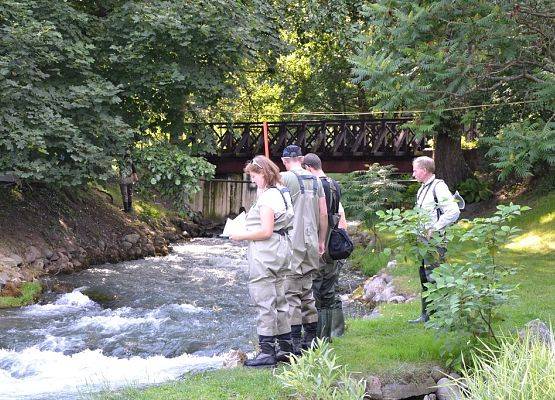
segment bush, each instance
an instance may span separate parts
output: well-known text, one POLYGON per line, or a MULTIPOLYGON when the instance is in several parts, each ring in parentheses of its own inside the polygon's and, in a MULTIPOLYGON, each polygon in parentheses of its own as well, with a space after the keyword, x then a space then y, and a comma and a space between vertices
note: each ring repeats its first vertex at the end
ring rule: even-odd
POLYGON ((295 398, 306 400, 310 399, 327 400, 349 400, 364 399, 366 386, 364 380, 357 381, 350 377, 344 366, 338 365, 333 351, 328 342, 318 339, 317 345, 303 353, 302 357, 293 357, 290 366, 277 376, 280 382, 287 388, 291 389, 295 398))
POLYGON ((458 189, 459 193, 464 199, 468 203, 472 203, 487 200, 492 197, 492 192, 489 188, 488 182, 483 179, 479 179, 475 177, 471 177, 464 181, 459 184, 458 189))
POLYGON ((155 189, 166 198, 174 202, 179 210, 183 210, 191 195, 200 189, 199 182, 200 178, 210 179, 214 173, 215 167, 200 157, 193 157, 187 152, 174 145, 163 143, 139 149, 134 156, 141 173, 141 183, 140 187, 150 187, 155 189))
POLYGON ((349 218, 362 221, 368 227, 373 229, 374 225, 377 220, 376 211, 384 207, 385 205, 399 202, 401 199, 402 186, 390 178, 395 169, 393 166, 382 166, 378 164, 373 164, 364 171, 354 171, 341 180, 342 188, 342 203, 349 218))
POLYGON ((528 335, 524 340, 511 338, 503 338, 499 347, 495 348, 484 345, 483 349, 473 353, 471 359, 473 368, 464 368, 463 373, 464 380, 456 382, 460 389, 469 399, 478 400, 508 399, 513 400, 540 400, 553 399, 555 391, 555 357, 554 353, 555 343, 551 341, 551 348, 528 335))

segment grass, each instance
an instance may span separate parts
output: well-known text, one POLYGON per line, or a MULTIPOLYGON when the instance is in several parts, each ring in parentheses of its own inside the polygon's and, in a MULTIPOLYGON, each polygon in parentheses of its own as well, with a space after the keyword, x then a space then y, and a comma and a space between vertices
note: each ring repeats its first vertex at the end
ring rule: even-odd
POLYGON ((10 296, 0 297, 0 308, 4 308, 17 307, 23 306, 34 303, 42 291, 42 285, 38 282, 26 282, 22 284, 21 288, 22 296, 12 297, 10 296))
MULTIPOLYGON (((347 330, 343 337, 334 339, 333 345, 340 364, 346 365, 348 370, 364 375, 378 375, 384 381, 400 379, 407 381, 418 381, 429 375, 430 367, 443 364, 439 352, 441 342, 431 330, 426 329, 421 325, 411 325, 406 322, 420 313, 420 303, 417 299, 410 303, 381 305, 379 309, 382 317, 373 320, 353 319, 347 321, 347 330)), ((506 318, 496 324, 504 332, 509 332, 522 328, 525 323, 537 317, 549 323, 555 321, 555 264, 553 260, 555 256, 555 191, 536 198, 519 199, 519 203, 529 205, 532 209, 512 222, 523 230, 519 236, 507 245, 500 256, 502 263, 519 268, 517 274, 511 277, 511 281, 518 284, 515 300, 503 308, 506 318)), ((188 377, 183 380, 144 390, 135 390, 121 395, 129 397, 103 397, 107 399, 117 398, 130 399, 174 399, 183 398, 216 399, 286 399, 287 394, 268 370, 249 370, 238 368, 233 370, 219 370, 188 377)), ((391 272, 394 276, 394 282, 398 289, 405 293, 417 294, 420 288, 417 267, 406 262, 401 262, 391 272)), ((378 263, 364 259, 372 256, 370 250, 358 249, 353 259, 360 267, 366 265, 369 273, 374 274, 378 263)), ((460 262, 471 247, 466 244, 452 247, 449 252, 449 257, 460 262)))
POLYGON ((167 384, 153 387, 144 390, 132 388, 116 393, 106 393, 94 398, 98 400, 143 400, 150 399, 171 400, 194 399, 198 400, 219 399, 264 400, 284 400, 288 398, 285 389, 281 387, 272 371, 268 369, 254 370, 242 367, 201 373, 193 375, 187 375, 184 379, 167 384))

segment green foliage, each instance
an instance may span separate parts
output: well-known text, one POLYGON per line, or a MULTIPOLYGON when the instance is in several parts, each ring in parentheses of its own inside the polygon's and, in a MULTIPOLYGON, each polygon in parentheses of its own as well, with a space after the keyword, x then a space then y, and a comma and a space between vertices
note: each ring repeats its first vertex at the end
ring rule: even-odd
POLYGON ((210 179, 214 173, 214 166, 202 158, 196 157, 192 157, 187 151, 183 150, 176 146, 165 143, 145 147, 137 150, 134 157, 142 174, 140 186, 150 187, 154 188, 168 199, 171 199, 180 210, 184 208, 189 199, 189 196, 200 189, 199 182, 200 178, 210 179))
POLYGON ((506 180, 509 176, 514 175, 521 178, 531 176, 538 167, 548 166, 555 167, 555 123, 551 120, 546 123, 543 121, 532 122, 529 120, 525 120, 519 123, 515 123, 505 126, 497 136, 484 138, 482 141, 491 146, 486 155, 496 161, 492 164, 501 170, 499 177, 500 180, 506 180))
MULTIPOLYGON (((429 310, 432 316, 427 325, 434 328, 439 332, 449 334, 443 348, 443 354, 449 355, 454 349, 467 351, 476 343, 476 339, 484 335, 490 336, 495 340, 493 322, 499 312, 500 307, 508 301, 510 292, 514 290, 515 286, 502 283, 505 277, 516 272, 499 264, 498 253, 502 247, 515 237, 519 230, 505 224, 530 207, 511 204, 507 206, 499 205, 498 210, 491 218, 480 218, 447 228, 445 236, 435 232, 428 240, 422 236, 429 217, 423 214, 417 209, 402 212, 398 209, 377 212, 382 221, 377 227, 393 231, 396 239, 396 251, 401 255, 409 258, 415 263, 424 258, 427 265, 440 265, 431 272, 435 282, 427 284, 428 290, 425 294, 430 301, 429 310), (466 263, 454 263, 444 262, 438 250, 454 239, 464 242, 474 242, 479 248, 466 254, 466 263)), ((455 357, 447 360, 451 363, 456 363, 461 361, 455 357)))
POLYGON ((389 165, 383 166, 376 163, 369 166, 368 170, 352 172, 341 178, 342 192, 342 203, 349 218, 363 221, 367 227, 372 228, 377 220, 376 215, 376 211, 389 204, 397 202, 401 199, 401 194, 402 186, 390 178, 395 169, 389 165))
POLYGON ((132 132, 115 111, 120 103, 120 88, 97 72, 95 66, 96 46, 86 34, 89 27, 89 19, 84 13, 75 11, 67 2, 5 0, 0 3, 0 40, 2 47, 0 54, 0 93, 0 171, 14 171, 15 175, 25 180, 52 183, 68 186, 80 185, 95 179, 105 180, 110 176, 112 158, 125 149, 132 132))
POLYGON ((317 345, 306 351, 304 351, 302 357, 294 357, 289 367, 284 369, 284 371, 277 375, 278 380, 287 388, 292 390, 293 394, 296 398, 307 400, 311 399, 328 400, 348 400, 363 399, 365 395, 365 384, 364 380, 357 381, 350 377, 345 367, 337 364, 336 356, 333 354, 333 350, 327 341, 318 339, 317 345))
POLYGON ((359 269, 365 276, 371 276, 376 275, 379 271, 385 267, 390 260, 391 254, 390 249, 387 248, 382 251, 378 251, 375 247, 370 250, 356 247, 351 257, 351 261, 352 265, 359 269))
POLYGON ((418 109, 422 111, 411 126, 422 134, 432 132, 445 118, 467 121, 476 117, 476 110, 444 111, 448 108, 461 107, 493 102, 502 103, 508 100, 539 100, 548 108, 549 99, 544 93, 552 93, 554 63, 552 51, 553 28, 549 20, 551 1, 541 0, 491 2, 480 0, 428 0, 421 2, 406 0, 380 0, 365 4, 361 14, 369 19, 369 28, 361 37, 362 44, 353 60, 355 81, 362 83, 380 110, 418 109))
POLYGON ((15 297, 6 296, 4 297, 0 297, 0 309, 3 308, 18 307, 23 306, 34 303, 38 298, 42 291, 42 287, 39 281, 33 282, 24 282, 21 286, 21 296, 15 297))
POLYGON ((541 400, 553 398, 555 391, 555 358, 553 354, 554 343, 552 335, 549 343, 542 343, 528 332, 524 338, 504 338, 499 346, 489 346, 484 344, 482 348, 472 353, 471 360, 472 368, 467 367, 463 369, 463 379, 456 382, 462 393, 474 400, 507 399, 520 400, 541 400))
POLYGON ((464 198, 465 202, 472 203, 490 199, 493 192, 489 188, 488 182, 483 179, 479 179, 475 177, 471 177, 464 181, 459 184, 458 187, 459 194, 464 198))

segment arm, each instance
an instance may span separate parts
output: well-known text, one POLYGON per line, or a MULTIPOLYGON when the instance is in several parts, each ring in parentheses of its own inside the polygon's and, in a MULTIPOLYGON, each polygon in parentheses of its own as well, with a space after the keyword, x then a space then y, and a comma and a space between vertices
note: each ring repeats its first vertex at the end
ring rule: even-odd
POLYGON ((344 209, 341 203, 339 203, 339 206, 338 213, 340 217, 338 224, 338 227, 346 230, 347 228, 347 223, 344 209))
POLYGON ((325 250, 325 242, 328 229, 328 217, 326 200, 325 196, 319 198, 319 228, 318 232, 319 252, 320 255, 324 254, 325 250))
POLYGON ((267 206, 260 206, 261 229, 256 231, 245 231, 234 233, 229 237, 233 240, 251 240, 255 241, 264 240, 268 239, 272 235, 274 227, 274 210, 267 206))
POLYGON ((432 230, 437 231, 444 229, 447 226, 454 223, 459 218, 460 212, 457 204, 447 186, 444 182, 442 182, 437 184, 436 190, 436 194, 438 201, 438 206, 441 210, 443 214, 440 217, 437 222, 432 225, 432 230))

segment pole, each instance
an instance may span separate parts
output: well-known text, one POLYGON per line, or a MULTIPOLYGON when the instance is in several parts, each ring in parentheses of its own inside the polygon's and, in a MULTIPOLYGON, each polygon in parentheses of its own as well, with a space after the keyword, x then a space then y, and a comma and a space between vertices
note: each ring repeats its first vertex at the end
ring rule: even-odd
POLYGON ((269 153, 269 149, 268 130, 268 124, 267 122, 263 122, 263 127, 264 143, 265 155, 268 159, 270 155, 269 153))

